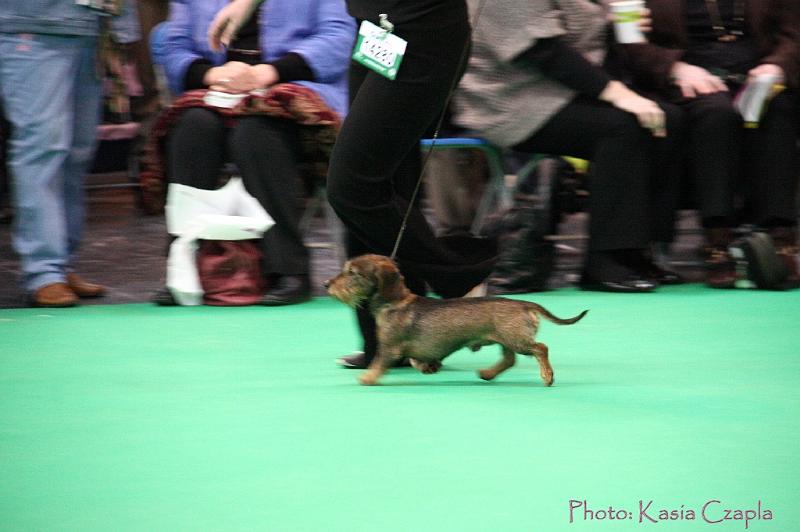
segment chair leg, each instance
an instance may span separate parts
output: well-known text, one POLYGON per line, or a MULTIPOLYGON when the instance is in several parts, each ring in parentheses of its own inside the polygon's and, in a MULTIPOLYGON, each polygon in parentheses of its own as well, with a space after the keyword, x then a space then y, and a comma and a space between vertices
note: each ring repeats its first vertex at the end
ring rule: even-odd
POLYGON ((492 147, 482 148, 482 150, 486 155, 489 171, 489 179, 485 191, 476 211, 474 219, 470 230, 473 235, 479 235, 490 213, 496 208, 503 209, 508 208, 512 205, 513 191, 506 183, 505 172, 502 155, 498 149, 492 147))

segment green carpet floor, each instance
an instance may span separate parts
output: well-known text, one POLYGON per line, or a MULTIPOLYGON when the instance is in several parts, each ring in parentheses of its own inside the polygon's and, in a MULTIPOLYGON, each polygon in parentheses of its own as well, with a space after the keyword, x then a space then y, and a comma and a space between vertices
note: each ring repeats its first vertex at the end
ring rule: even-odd
POLYGON ((439 374, 427 377, 409 369, 394 370, 377 388, 356 385, 357 372, 336 367, 334 358, 357 347, 353 317, 346 307, 327 298, 288 308, 160 308, 148 305, 90 306, 72 310, 0 310, 0 530, 163 530, 376 531, 745 530, 800 531, 800 292, 718 291, 687 285, 644 295, 617 295, 564 290, 528 296, 562 317, 592 309, 582 323, 562 327, 544 322, 538 339, 549 345, 557 382, 551 389, 542 386, 535 362, 525 358, 494 383, 480 382, 474 371, 498 359, 498 347, 453 354, 439 374), (761 500, 761 519, 705 522, 723 519, 725 509, 754 510, 761 500), (658 521, 661 508, 683 513, 683 519, 658 521), (602 512, 611 506, 618 518, 611 520, 602 512))

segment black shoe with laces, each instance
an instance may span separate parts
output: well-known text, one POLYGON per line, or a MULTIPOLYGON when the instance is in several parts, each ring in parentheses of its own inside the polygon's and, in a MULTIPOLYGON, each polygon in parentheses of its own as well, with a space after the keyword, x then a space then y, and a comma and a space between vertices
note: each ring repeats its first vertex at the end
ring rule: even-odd
MULTIPOLYGON (((343 367, 347 369, 366 369, 371 362, 371 359, 368 360, 366 354, 362 351, 357 351, 339 358, 335 361, 343 367)), ((403 358, 396 363, 393 367, 410 367, 411 365, 408 358, 403 358)))
POLYGON ((369 363, 366 357, 366 354, 362 351, 357 351, 339 358, 335 361, 343 367, 349 369, 366 369, 369 363))
POLYGON ((276 280, 269 288, 263 297, 260 304, 267 306, 278 306, 295 304, 307 301, 311 298, 311 292, 310 283, 308 275, 281 275, 276 280))

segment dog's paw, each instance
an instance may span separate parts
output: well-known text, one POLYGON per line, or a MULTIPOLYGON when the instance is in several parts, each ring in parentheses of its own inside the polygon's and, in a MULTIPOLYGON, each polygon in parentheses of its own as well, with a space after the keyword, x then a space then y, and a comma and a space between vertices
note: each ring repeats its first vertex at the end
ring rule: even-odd
POLYGON ((412 366, 419 371, 424 374, 433 374, 438 372, 442 367, 442 363, 439 361, 424 362, 411 358, 413 359, 409 359, 412 366))
POLYGON ((484 369, 478 371, 478 374, 481 379, 486 381, 490 381, 494 379, 497 375, 498 374, 494 371, 490 369, 484 369))
POLYGON ((541 376, 544 383, 547 387, 551 386, 554 382, 554 376, 552 372, 542 372, 541 376))
POLYGON ((361 385, 371 386, 377 384, 377 378, 369 372, 366 372, 358 377, 358 380, 361 385))

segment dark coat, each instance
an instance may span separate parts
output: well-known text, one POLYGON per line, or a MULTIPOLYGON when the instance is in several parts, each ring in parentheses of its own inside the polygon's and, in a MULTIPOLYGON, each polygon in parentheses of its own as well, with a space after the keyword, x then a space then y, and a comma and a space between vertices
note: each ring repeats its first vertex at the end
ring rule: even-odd
MULTIPOLYGON (((620 52, 637 83, 646 87, 663 89, 670 85, 670 74, 673 64, 681 59, 689 43, 685 23, 685 0, 647 0, 647 6, 651 11, 653 31, 648 37, 649 43, 620 45, 620 52)), ((762 63, 776 64, 784 70, 787 86, 797 87, 800 82, 800 0, 745 0, 745 24, 762 52, 762 63)))

